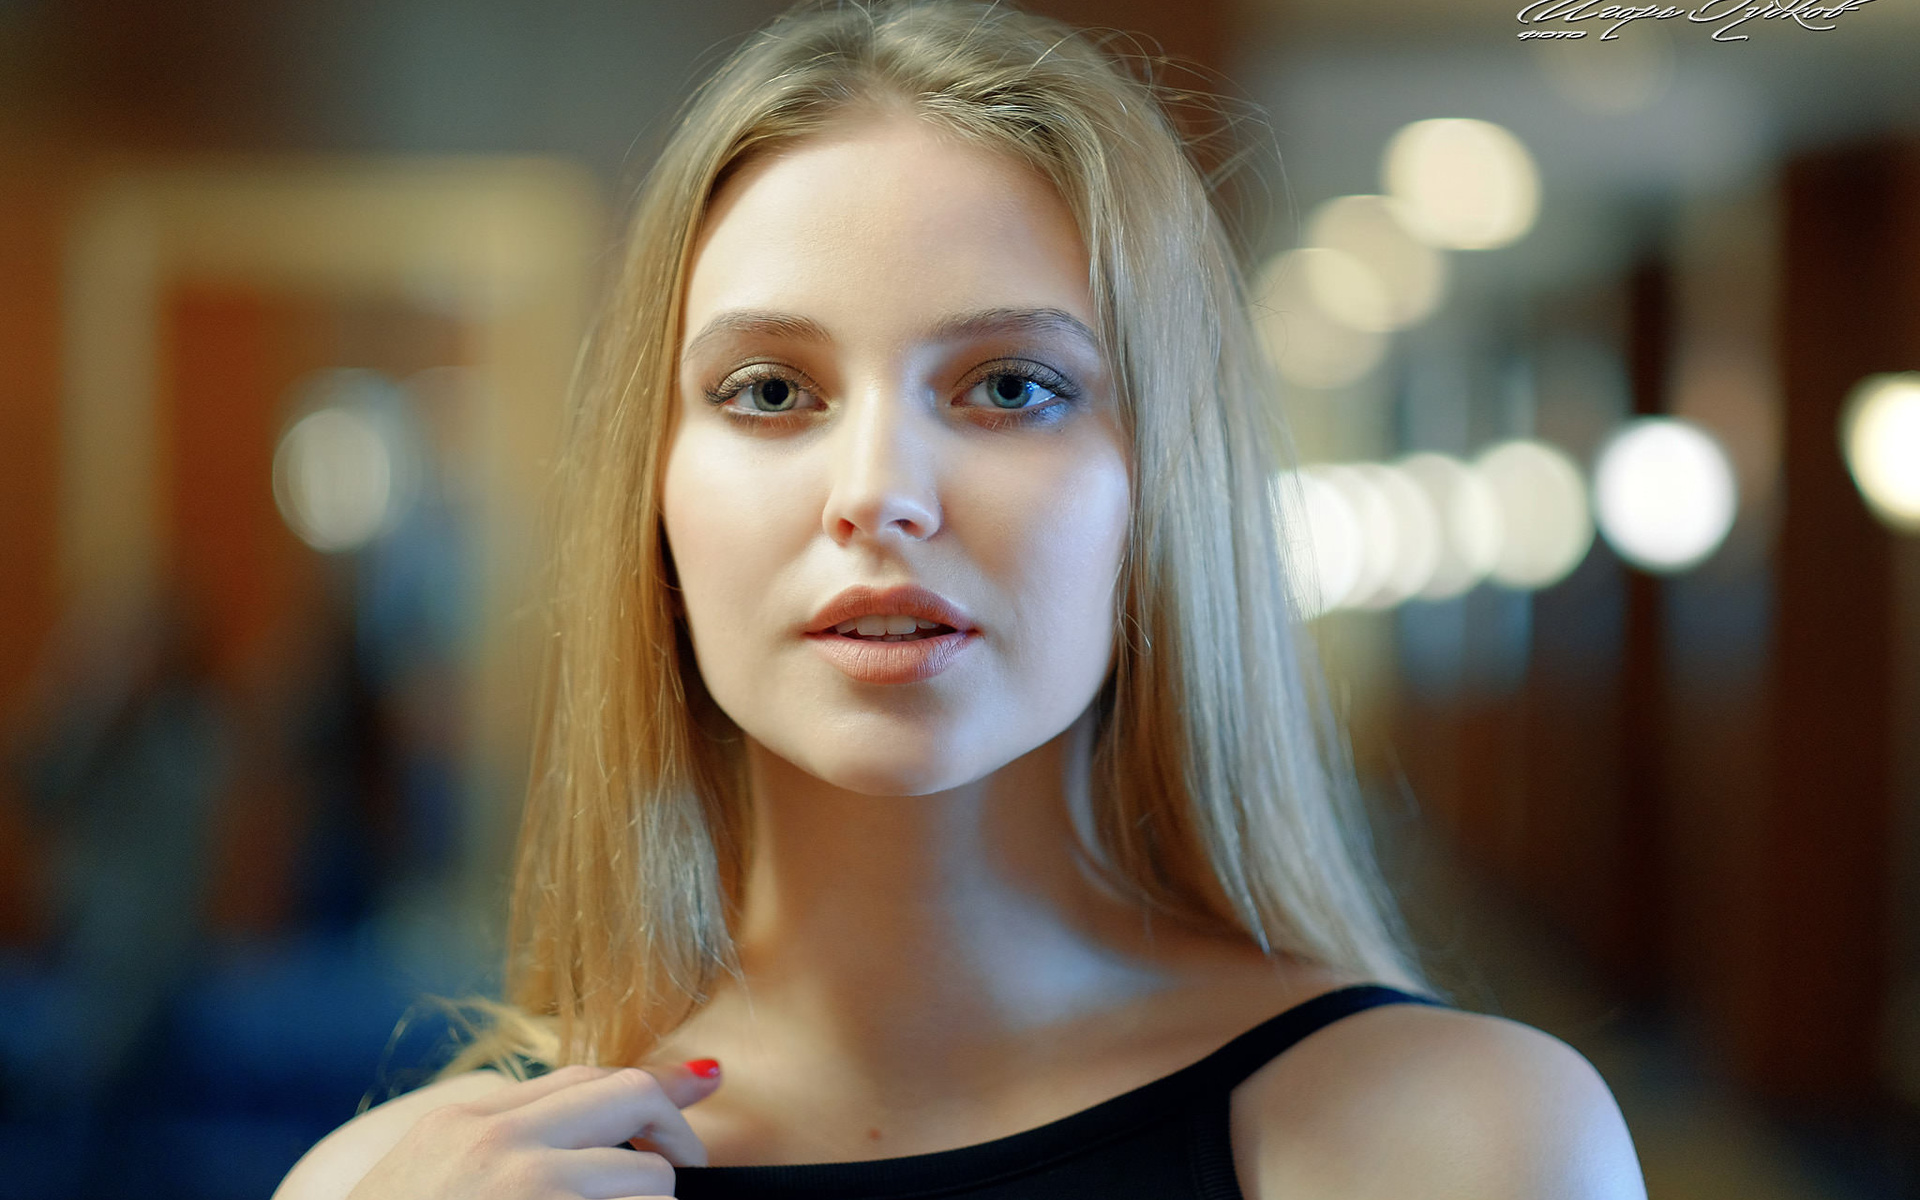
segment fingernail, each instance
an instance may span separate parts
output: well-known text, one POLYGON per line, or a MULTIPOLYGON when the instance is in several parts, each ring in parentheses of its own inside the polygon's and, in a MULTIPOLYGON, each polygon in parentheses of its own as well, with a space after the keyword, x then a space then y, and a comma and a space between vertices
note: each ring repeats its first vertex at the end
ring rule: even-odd
POLYGON ((689 1061, 684 1064, 685 1068, 701 1078, 711 1079, 717 1077, 720 1072, 720 1065, 717 1060, 709 1058, 704 1058, 689 1061))

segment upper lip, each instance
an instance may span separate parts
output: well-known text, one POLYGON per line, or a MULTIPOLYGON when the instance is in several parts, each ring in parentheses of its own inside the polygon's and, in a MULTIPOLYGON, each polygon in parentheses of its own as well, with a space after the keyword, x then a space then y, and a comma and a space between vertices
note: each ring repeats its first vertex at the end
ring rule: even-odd
POLYGON ((807 629, 807 633, 824 633, 845 622, 869 615, 904 615, 949 626, 959 632, 968 632, 973 628, 965 612, 933 591, 917 586, 898 586, 880 589, 856 584, 838 594, 813 616, 807 629))

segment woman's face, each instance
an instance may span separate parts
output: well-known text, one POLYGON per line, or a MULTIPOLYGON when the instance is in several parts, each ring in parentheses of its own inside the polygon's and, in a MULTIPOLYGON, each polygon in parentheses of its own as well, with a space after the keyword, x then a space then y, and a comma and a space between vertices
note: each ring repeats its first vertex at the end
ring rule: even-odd
POLYGON ((1086 710, 1108 672, 1129 508, 1129 460, 1089 289, 1089 260, 1070 212, 1048 183, 1011 159, 945 139, 909 117, 853 122, 748 165, 716 195, 696 249, 684 309, 673 435, 663 485, 664 520, 700 672, 717 704, 759 745, 829 784, 868 794, 924 794, 972 782, 1058 736, 1086 710))

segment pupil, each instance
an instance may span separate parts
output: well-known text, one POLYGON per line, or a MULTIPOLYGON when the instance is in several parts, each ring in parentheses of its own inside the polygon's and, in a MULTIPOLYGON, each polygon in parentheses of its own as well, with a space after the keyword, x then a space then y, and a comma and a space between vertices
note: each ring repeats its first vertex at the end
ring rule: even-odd
POLYGON ((782 407, 790 400, 791 387, 783 380, 767 380, 762 383, 762 394, 765 406, 775 408, 782 407))
MULTIPOLYGON (((1002 376, 997 379, 993 390, 996 402, 1005 401, 1017 403, 1025 397, 1027 381, 1014 376, 1002 376)), ((1012 404, 1006 404, 1002 407, 1012 407, 1012 404)))

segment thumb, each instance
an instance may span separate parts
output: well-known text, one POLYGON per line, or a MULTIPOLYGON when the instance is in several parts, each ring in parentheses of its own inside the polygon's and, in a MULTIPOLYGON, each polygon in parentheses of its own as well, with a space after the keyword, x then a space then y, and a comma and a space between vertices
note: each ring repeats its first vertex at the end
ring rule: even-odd
POLYGON ((688 1061, 675 1066, 648 1069, 656 1078, 667 1097, 679 1108, 683 1109, 712 1095, 722 1084, 720 1064, 710 1057, 688 1061))

